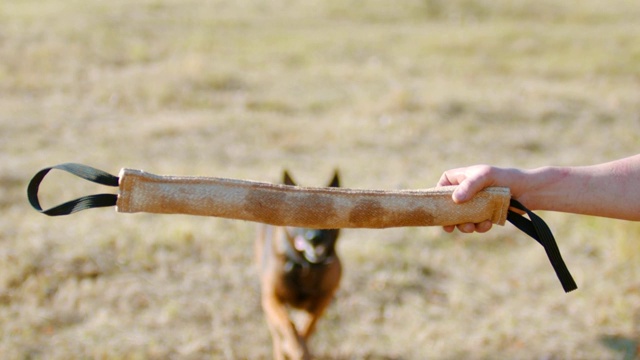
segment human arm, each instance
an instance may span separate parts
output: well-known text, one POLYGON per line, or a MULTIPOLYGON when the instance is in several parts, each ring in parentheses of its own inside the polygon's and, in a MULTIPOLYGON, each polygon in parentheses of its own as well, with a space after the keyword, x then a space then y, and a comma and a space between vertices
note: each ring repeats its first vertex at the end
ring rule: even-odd
MULTIPOLYGON (((452 196, 456 204, 467 201, 480 190, 489 186, 505 186, 510 188, 513 197, 532 210, 546 210, 640 221, 640 154, 629 157, 597 165, 574 167, 544 167, 528 170, 480 165, 449 170, 441 176, 437 186, 458 185, 452 196)), ((490 221, 477 224, 461 224, 456 227, 463 232, 487 232, 491 227, 490 221)), ((444 228, 448 233, 454 230, 455 226, 449 226, 444 228)))

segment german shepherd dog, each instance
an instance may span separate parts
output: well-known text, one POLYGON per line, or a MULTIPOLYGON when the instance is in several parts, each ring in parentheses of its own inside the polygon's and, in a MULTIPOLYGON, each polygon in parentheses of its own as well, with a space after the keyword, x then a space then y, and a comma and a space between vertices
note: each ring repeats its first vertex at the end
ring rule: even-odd
MULTIPOLYGON (((314 229, 260 225, 256 243, 256 254, 261 283, 261 302, 273 341, 273 353, 275 359, 311 359, 307 343, 315 328, 316 323, 330 303, 339 285, 342 268, 335 247, 340 229, 314 229), (299 329, 291 319, 289 309, 300 310, 305 316, 299 329)), ((297 186, 285 170, 282 181, 286 185, 297 186)), ((329 187, 339 187, 339 176, 336 170, 329 187)))

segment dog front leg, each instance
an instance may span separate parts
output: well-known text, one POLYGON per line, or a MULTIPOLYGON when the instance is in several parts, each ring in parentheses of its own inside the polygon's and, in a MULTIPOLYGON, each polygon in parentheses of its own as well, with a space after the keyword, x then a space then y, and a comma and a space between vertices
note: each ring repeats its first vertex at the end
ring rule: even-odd
POLYGON ((333 298, 333 294, 329 294, 331 295, 326 296, 321 299, 310 308, 307 311, 308 316, 306 322, 302 328, 301 334, 306 344, 315 330, 317 322, 324 313, 333 298))
POLYGON ((274 295, 268 295, 262 297, 262 303, 265 314, 272 337, 274 354, 274 359, 281 360, 287 359, 298 360, 307 360, 311 358, 304 339, 299 334, 294 324, 290 319, 285 305, 280 302, 274 295))

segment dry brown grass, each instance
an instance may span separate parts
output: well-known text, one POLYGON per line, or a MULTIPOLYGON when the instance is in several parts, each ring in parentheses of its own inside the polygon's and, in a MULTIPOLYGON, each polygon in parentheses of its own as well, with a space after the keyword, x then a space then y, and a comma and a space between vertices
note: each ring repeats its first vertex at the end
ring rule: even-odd
MULTIPOLYGON (((357 188, 430 188, 447 168, 476 163, 528 167, 595 163, 637 153, 640 140, 640 9, 635 1, 455 1, 421 0, 346 2, 330 0, 252 2, 248 0, 26 1, 0 2, 0 209, 0 354, 9 359, 43 358, 60 359, 268 358, 271 353, 269 336, 260 311, 258 284, 252 264, 253 224, 199 217, 119 214, 109 210, 97 210, 51 219, 31 211, 24 196, 27 180, 41 167, 75 160, 115 173, 122 167, 140 168, 159 174, 206 175, 276 182, 282 169, 288 167, 303 185, 322 185, 334 167, 341 169, 345 186, 357 188)), ((541 248, 508 225, 485 235, 447 235, 436 228, 345 231, 339 246, 346 269, 343 285, 311 345, 319 358, 344 359, 497 359, 618 359, 633 355, 640 336, 640 225, 613 220, 545 213, 580 289, 565 296, 541 248)), ((96 189, 55 173, 45 184, 47 205, 96 189)))

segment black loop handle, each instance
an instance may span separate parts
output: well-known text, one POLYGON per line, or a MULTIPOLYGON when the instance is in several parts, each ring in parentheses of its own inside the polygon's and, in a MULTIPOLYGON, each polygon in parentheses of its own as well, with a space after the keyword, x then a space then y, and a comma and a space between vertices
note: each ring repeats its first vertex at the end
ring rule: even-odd
POLYGON ((565 292, 570 292, 578 288, 561 256, 560 252, 554 237, 546 223, 538 216, 532 212, 516 200, 511 199, 510 206, 525 212, 530 219, 528 219, 510 209, 508 213, 507 220, 540 243, 544 248, 551 263, 562 285, 565 292))
POLYGON ((102 194, 90 195, 78 198, 46 210, 42 210, 38 197, 38 193, 40 184, 49 171, 53 169, 62 170, 92 182, 107 186, 116 187, 120 186, 118 177, 97 169, 85 165, 73 163, 65 163, 40 170, 31 180, 27 189, 27 193, 29 201, 33 208, 42 213, 51 216, 58 216, 71 214, 82 210, 99 207, 104 207, 115 206, 118 198, 118 194, 102 194))

